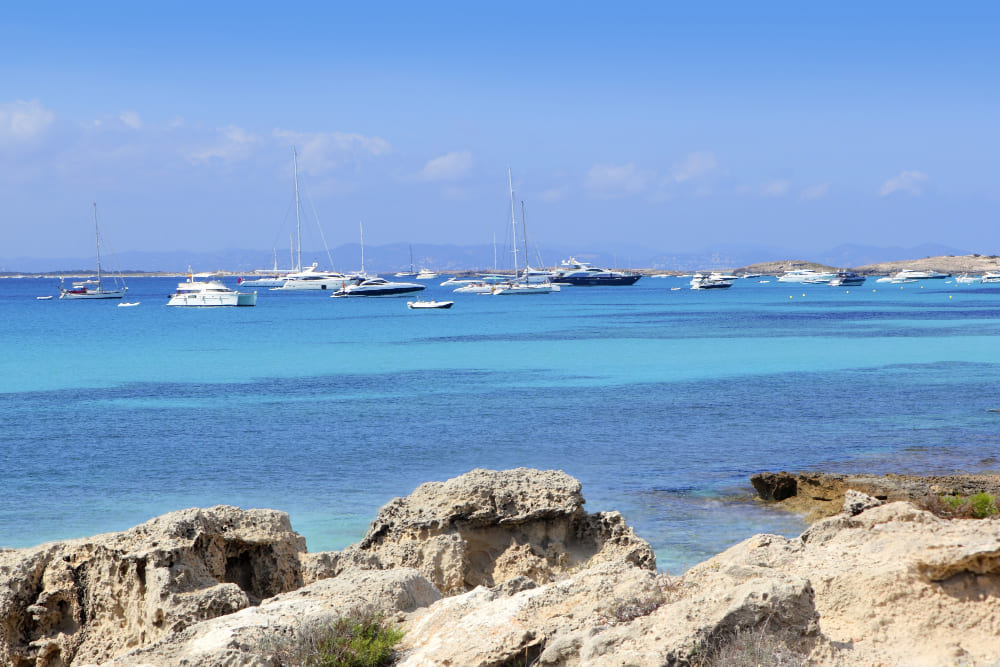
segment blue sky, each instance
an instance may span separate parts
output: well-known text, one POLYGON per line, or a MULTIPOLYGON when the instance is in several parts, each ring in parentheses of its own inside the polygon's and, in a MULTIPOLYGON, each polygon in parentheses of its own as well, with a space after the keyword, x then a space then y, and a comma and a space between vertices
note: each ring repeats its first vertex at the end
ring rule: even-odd
POLYGON ((939 243, 983 253, 1000 253, 1000 131, 1000 9, 985 3, 744 3, 356 3, 48 3, 6 6, 0 22, 0 256, 86 256, 91 246, 90 205, 97 200, 103 226, 116 251, 287 247, 292 215, 291 145, 298 147, 305 208, 318 216, 330 246, 357 241, 358 221, 364 221, 366 242, 486 244, 509 228, 506 168, 512 167, 517 198, 525 202, 530 236, 536 243, 588 250, 629 243, 667 252, 701 251, 728 244, 777 246, 805 253, 847 243, 898 246, 939 243))

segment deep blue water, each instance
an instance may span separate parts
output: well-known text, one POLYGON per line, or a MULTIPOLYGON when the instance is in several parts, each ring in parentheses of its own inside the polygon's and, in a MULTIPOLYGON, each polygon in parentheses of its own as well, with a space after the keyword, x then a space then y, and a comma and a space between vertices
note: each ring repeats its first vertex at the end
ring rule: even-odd
POLYGON ((750 501, 749 474, 766 469, 926 473, 996 469, 1000 431, 1000 351, 1000 288, 928 281, 900 286, 873 283, 850 288, 741 281, 727 291, 691 291, 683 279, 643 279, 633 287, 565 288, 559 294, 522 297, 455 295, 434 280, 422 296, 457 301, 450 311, 411 311, 398 299, 330 299, 327 293, 274 293, 261 289, 256 308, 183 309, 164 306, 177 279, 130 279, 130 309, 108 302, 37 301, 35 296, 57 293, 55 280, 0 279, 0 547, 18 547, 130 527, 169 510, 221 503, 286 510, 312 551, 342 548, 360 538, 382 504, 425 481, 446 479, 477 467, 562 469, 581 480, 589 511, 618 510, 655 548, 661 569, 676 572, 756 532, 799 533, 800 521, 750 501))

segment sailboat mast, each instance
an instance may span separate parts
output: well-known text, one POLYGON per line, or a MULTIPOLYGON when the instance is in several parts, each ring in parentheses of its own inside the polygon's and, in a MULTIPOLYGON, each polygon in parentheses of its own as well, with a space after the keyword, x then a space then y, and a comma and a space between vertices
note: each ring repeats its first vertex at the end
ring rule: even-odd
POLYGON ((101 290, 102 273, 100 251, 100 237, 97 216, 97 206, 95 201, 93 204, 93 209, 95 229, 96 250, 97 258, 97 279, 98 289, 101 290))
POLYGON ((297 150, 293 144, 293 169, 295 192, 296 216, 297 253, 295 271, 301 271, 301 233, 300 210, 300 201, 297 174, 297 150))
POLYGON ((527 283, 528 277, 528 270, 530 263, 526 233, 526 220, 524 208, 524 200, 521 201, 522 215, 522 232, 524 245, 525 263, 525 278, 527 283))
POLYGON ((511 210, 512 232, 512 239, 514 258, 514 278, 516 281, 517 275, 517 252, 518 252, 516 240, 516 225, 514 201, 514 192, 512 186, 511 170, 508 167, 508 176, 511 210))
POLYGON ((360 234, 361 250, 361 272, 362 276, 366 275, 364 263, 364 250, 363 227, 363 221, 359 221, 360 234))

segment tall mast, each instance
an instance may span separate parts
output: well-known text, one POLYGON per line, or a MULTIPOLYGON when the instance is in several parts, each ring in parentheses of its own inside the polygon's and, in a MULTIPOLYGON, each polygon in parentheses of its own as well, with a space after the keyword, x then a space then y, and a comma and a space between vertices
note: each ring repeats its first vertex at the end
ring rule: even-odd
POLYGON ((494 261, 494 268, 493 266, 494 274, 497 270, 497 254, 496 235, 494 231, 493 235, 493 239, 494 261))
POLYGON ((364 251, 363 228, 363 222, 359 221, 360 234, 361 250, 361 272, 362 276, 366 276, 364 264, 364 251))
POLYGON ((93 204, 95 231, 96 248, 97 254, 97 276, 98 290, 102 289, 101 288, 102 272, 101 268, 100 247, 100 238, 97 217, 97 206, 95 201, 93 204))
POLYGON ((525 261, 525 278, 527 283, 527 276, 530 263, 526 234, 526 219, 524 209, 524 200, 521 201, 522 215, 522 232, 524 245, 525 261))
POLYGON ((514 257, 514 278, 516 281, 517 275, 517 252, 518 252, 516 240, 516 224, 514 202, 514 192, 512 186, 511 170, 508 167, 508 176, 510 196, 512 229, 512 238, 514 257))
POLYGON ((301 271, 301 233, 300 210, 300 203, 297 173, 297 154, 295 146, 293 144, 293 168, 295 191, 296 215, 297 252, 297 257, 295 271, 301 271))

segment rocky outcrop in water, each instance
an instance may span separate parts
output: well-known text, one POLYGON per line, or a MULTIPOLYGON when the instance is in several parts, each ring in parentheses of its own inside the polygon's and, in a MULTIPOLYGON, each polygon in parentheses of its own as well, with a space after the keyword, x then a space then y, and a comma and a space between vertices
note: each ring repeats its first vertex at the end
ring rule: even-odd
POLYGON ((384 507, 363 541, 341 552, 309 555, 283 513, 225 507, 172 513, 126 532, 24 550, 0 552, 1 663, 16 666, 275 666, 275 647, 305 625, 325 622, 358 607, 374 608, 406 631, 397 657, 402 666, 534 664, 547 667, 708 664, 734 643, 769 641, 765 658, 782 665, 986 665, 1000 660, 1000 520, 944 520, 904 502, 887 502, 850 489, 838 515, 816 522, 799 538, 756 535, 676 577, 656 572, 648 545, 632 533, 617 514, 586 514, 578 482, 561 473, 524 470, 476 471, 447 482, 426 484, 384 507))

